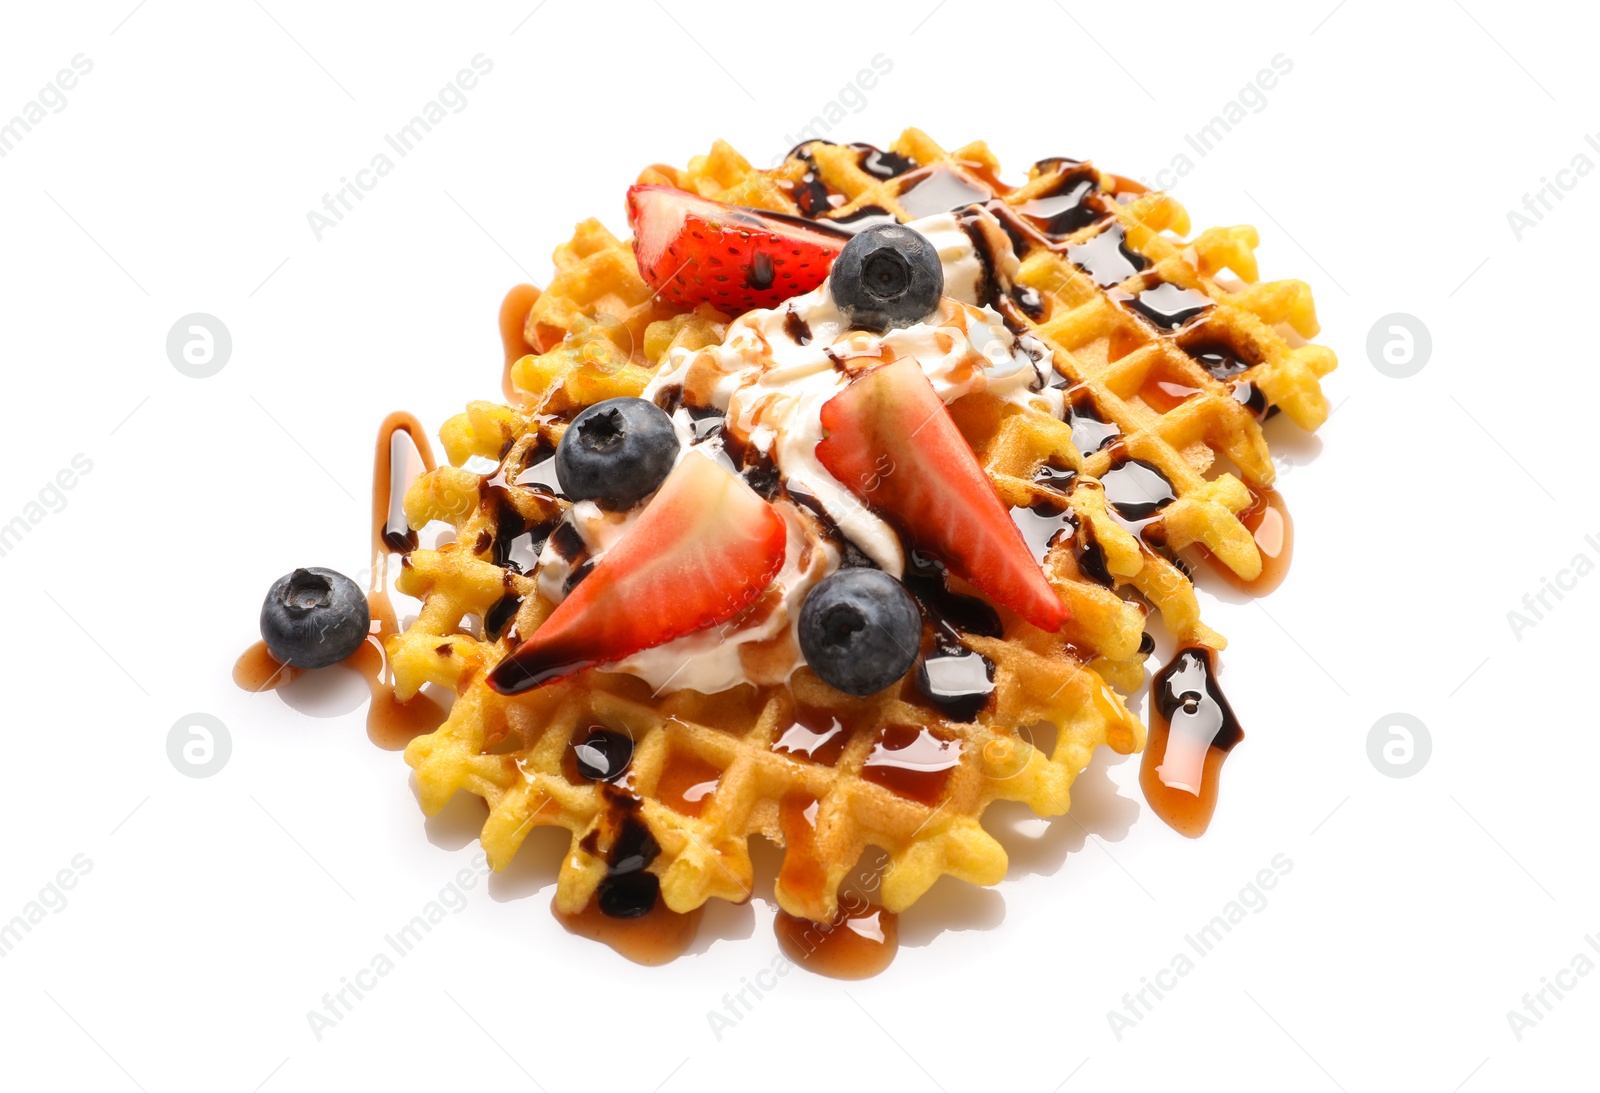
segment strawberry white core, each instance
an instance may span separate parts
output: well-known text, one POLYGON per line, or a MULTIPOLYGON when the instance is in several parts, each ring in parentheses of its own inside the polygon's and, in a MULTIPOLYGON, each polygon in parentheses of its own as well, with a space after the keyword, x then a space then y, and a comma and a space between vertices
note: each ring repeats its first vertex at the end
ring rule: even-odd
POLYGON ((643 267, 652 266, 659 261, 672 241, 677 238, 682 230, 692 199, 688 194, 679 195, 675 193, 670 196, 664 195, 655 198, 652 214, 641 222, 636 242, 638 262, 643 267))

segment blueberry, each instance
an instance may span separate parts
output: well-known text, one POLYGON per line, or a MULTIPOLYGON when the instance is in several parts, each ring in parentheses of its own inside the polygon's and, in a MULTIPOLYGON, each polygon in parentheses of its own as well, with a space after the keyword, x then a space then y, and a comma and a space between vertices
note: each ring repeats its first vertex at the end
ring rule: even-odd
POLYGON ((300 568, 274 582, 265 600, 260 617, 260 630, 270 653, 281 662, 298 668, 318 668, 337 663, 352 655, 368 637, 371 618, 366 596, 354 581, 335 571, 323 568, 300 568))
POLYGON ((653 403, 640 398, 620 397, 605 400, 585 409, 570 423, 556 451, 556 471, 566 494, 574 500, 593 500, 609 509, 627 509, 658 488, 671 470, 679 451, 679 440, 670 417, 653 403))
POLYGON ((853 236, 835 260, 830 273, 831 292, 835 303, 851 326, 882 333, 893 327, 905 327, 923 320, 937 307, 944 288, 943 270, 936 251, 928 239, 912 229, 897 223, 871 227, 853 236))
POLYGON ((879 569, 851 568, 837 571, 817 584, 807 595, 799 615, 799 642, 807 661, 820 679, 837 690, 854 695, 871 695, 895 683, 909 671, 919 652, 922 626, 917 603, 902 584, 879 569))

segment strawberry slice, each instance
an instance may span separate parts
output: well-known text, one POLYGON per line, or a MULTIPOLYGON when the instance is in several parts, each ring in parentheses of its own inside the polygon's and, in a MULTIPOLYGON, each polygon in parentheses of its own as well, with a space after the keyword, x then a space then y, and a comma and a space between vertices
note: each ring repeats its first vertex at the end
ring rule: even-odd
POLYGON ((737 476, 702 454, 692 453, 681 460, 634 523, 538 629, 488 675, 489 685, 501 694, 513 695, 596 665, 611 662, 691 632, 728 621, 752 605, 781 569, 786 554, 786 526, 777 512, 737 476))
POLYGON ((815 447, 821 465, 863 501, 900 527, 915 545, 936 555, 950 570, 1035 625, 1054 632, 1069 615, 1000 500, 988 478, 915 358, 905 358, 857 375, 846 389, 823 405, 820 419, 827 435, 815 447))
POLYGON ((664 185, 634 185, 627 194, 628 219, 634 232, 633 246, 640 274, 664 299, 690 308, 706 302, 726 313, 736 315, 755 308, 774 307, 821 284, 849 235, 808 227, 802 221, 725 204, 664 185))

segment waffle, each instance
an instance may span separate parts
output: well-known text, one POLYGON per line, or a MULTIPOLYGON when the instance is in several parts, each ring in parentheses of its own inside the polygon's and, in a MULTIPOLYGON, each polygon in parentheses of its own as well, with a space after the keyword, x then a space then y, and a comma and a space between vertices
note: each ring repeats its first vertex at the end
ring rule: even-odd
MULTIPOLYGON (((1313 429, 1328 412, 1317 382, 1335 363, 1327 349, 1291 343, 1279 324, 1306 338, 1317 331, 1308 289, 1298 282, 1255 284, 1254 231, 1234 227, 1181 243, 1162 231, 1188 231, 1179 204, 1083 164, 1046 160, 1014 191, 996 183, 998 166, 982 143, 946 153, 918 130, 907 130, 890 151, 980 192, 1020 258, 1003 298, 1007 318, 1050 346, 1072 412, 1064 422, 974 393, 950 410, 1007 505, 1028 507, 1056 533, 1043 558, 1046 574, 1073 614, 1060 634, 1044 634, 1002 609, 998 634, 960 638, 994 665, 994 698, 971 722, 940 716, 906 681, 864 700, 838 693, 801 668, 787 686, 657 694, 636 677, 592 670, 510 698, 490 690, 484 676, 554 609, 539 596, 527 543, 558 519, 566 503, 538 484, 536 472, 577 410, 607 397, 640 394, 672 347, 695 349, 720 342, 730 317, 663 304, 638 274, 630 246, 590 219, 555 254, 556 273, 526 317, 526 354, 509 371, 517 404, 473 403, 440 432, 449 464, 419 479, 405 496, 411 526, 442 520, 454 528, 453 542, 407 554, 398 587, 423 602, 416 622, 387 642, 400 700, 433 683, 456 696, 445 724, 407 747, 424 810, 432 815, 463 789, 489 804, 481 840, 492 867, 505 868, 533 826, 566 827, 573 841, 557 879, 556 907, 577 914, 623 878, 648 872, 669 910, 686 913, 713 897, 741 902, 753 893, 748 838, 760 834, 785 848, 775 896, 790 914, 825 922, 839 913, 838 887, 874 846, 875 901, 892 912, 906 908, 944 874, 987 885, 1004 876, 1007 855, 979 822, 992 800, 1020 800, 1042 816, 1066 812, 1074 779, 1102 743, 1123 754, 1142 748, 1145 730, 1119 697, 1141 683, 1151 605, 1176 635, 1220 649, 1224 639, 1200 622, 1194 592, 1174 552, 1199 542, 1246 580, 1262 565, 1240 514, 1273 479, 1259 418, 1268 405, 1313 429), (1089 183, 1085 221, 1055 238, 1032 230, 1029 212, 1071 172, 1089 183), (598 729, 627 737, 633 753, 626 777, 592 782, 576 770, 573 748, 598 729), (1205 313, 1175 331, 1156 328, 1137 309, 1156 280, 1209 297, 1205 313), (1073 261, 1079 246, 1114 228, 1143 266, 1111 285, 1073 261), (1149 525, 1127 518, 1117 471, 1131 465, 1159 473, 1173 495, 1149 525), (1150 393, 1155 382, 1185 390, 1170 406, 1150 393), (1221 370, 1207 360, 1222 351, 1235 363, 1221 370), (1222 456, 1245 477, 1216 469, 1222 456), (923 770, 894 765, 913 755, 923 770)), ((652 166, 640 176, 729 202, 793 214, 844 218, 872 206, 911 220, 904 180, 868 172, 858 149, 815 143, 797 148, 779 168, 762 172, 721 142, 685 170, 652 166)), ((976 594, 951 577, 951 593, 976 594)))
MULTIPOLYGON (((1094 479, 1131 460, 1153 465, 1170 484, 1177 499, 1160 513, 1165 551, 1138 547, 1143 560, 1111 569, 1118 584, 1129 584, 1159 608, 1170 631, 1220 649, 1226 641, 1199 621, 1197 600, 1175 552, 1199 542, 1245 582, 1261 574, 1261 559, 1251 534, 1237 518, 1276 477, 1259 419, 1276 407, 1303 429, 1315 430, 1329 414, 1319 379, 1335 369, 1335 355, 1324 346, 1297 344, 1319 332, 1310 287, 1299 281, 1257 282, 1257 232, 1249 226, 1209 229, 1185 244, 1163 232, 1188 233, 1189 215, 1175 199, 1084 163, 1056 158, 1035 163, 1024 186, 1011 188, 998 181, 999 163, 982 141, 948 152, 918 129, 907 129, 889 149, 918 168, 888 179, 864 170, 862 147, 813 142, 798 146, 774 172, 756 172, 724 142, 683 170, 651 167, 639 181, 666 183, 726 202, 843 221, 879 209, 907 222, 925 211, 906 207, 902 190, 926 173, 952 180, 996 214, 1021 262, 1015 285, 1033 294, 1034 308, 1010 307, 1006 315, 1050 347, 1075 415, 1092 429, 1097 420, 1116 427, 1115 439, 1101 447, 1050 442, 1047 436, 1016 438, 988 468, 1008 503, 1022 503, 1015 472, 1044 455, 1094 479), (1159 329, 1126 303, 1153 280, 1204 294, 1211 302, 1204 314, 1175 332, 1159 329), (1144 267, 1105 286, 1071 258, 1077 247, 1113 233, 1144 267), (1044 232, 1027 210, 1065 191, 1082 190, 1082 199, 1059 215, 1070 231, 1044 232), (1245 477, 1226 472, 1206 478, 1222 455, 1245 477), (1234 362, 1218 368, 1202 362, 1208 354, 1234 362)), ((1100 542, 1118 538, 1105 521, 1095 521, 1100 542)), ((1018 421, 1011 428, 1032 434, 1037 423, 1018 421)))

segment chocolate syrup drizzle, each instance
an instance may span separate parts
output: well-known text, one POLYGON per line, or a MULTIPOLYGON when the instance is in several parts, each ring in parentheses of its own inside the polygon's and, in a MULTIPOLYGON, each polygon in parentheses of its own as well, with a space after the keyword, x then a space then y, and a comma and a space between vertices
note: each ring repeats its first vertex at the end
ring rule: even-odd
POLYGON ((921 607, 931 636, 931 648, 916 661, 916 688, 928 703, 953 722, 971 722, 989 706, 994 689, 995 663, 962 642, 965 634, 999 638, 1004 632, 997 612, 983 600, 950 591, 945 567, 930 556, 914 550, 909 553, 903 582, 921 607))

